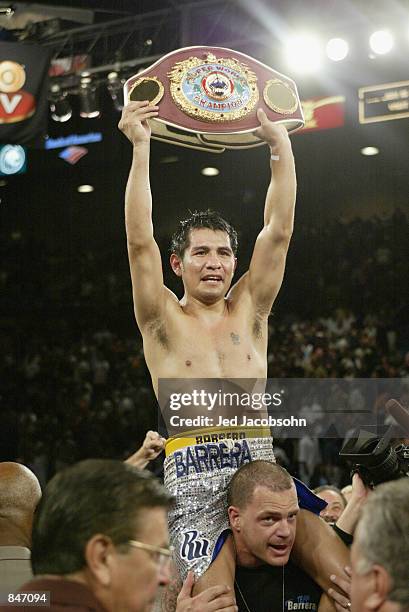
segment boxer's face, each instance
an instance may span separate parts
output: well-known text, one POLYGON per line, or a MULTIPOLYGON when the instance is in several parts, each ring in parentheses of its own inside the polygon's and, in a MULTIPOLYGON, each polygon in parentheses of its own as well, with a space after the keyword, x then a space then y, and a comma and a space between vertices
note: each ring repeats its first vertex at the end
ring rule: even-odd
POLYGON ((239 510, 238 524, 239 530, 234 532, 236 537, 240 538, 240 547, 246 551, 246 556, 252 564, 256 565, 264 563, 274 566, 284 566, 288 561, 295 537, 296 529, 296 517, 299 509, 296 490, 294 484, 290 489, 275 492, 264 486, 257 486, 250 501, 244 508, 239 510))
POLYGON ((176 274, 182 278, 186 294, 206 303, 213 303, 226 295, 231 283, 237 262, 232 250, 228 234, 224 231, 205 228, 191 229, 189 244, 184 253, 182 260, 172 254, 171 261, 172 267, 176 274))

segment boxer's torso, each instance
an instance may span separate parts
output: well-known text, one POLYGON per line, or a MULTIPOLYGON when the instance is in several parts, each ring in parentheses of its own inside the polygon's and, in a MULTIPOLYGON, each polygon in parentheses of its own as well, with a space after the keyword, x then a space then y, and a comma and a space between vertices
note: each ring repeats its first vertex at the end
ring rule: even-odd
POLYGON ((193 314, 188 313, 179 303, 169 299, 162 319, 153 322, 144 329, 143 338, 145 359, 151 375, 155 393, 158 394, 158 380, 162 378, 223 378, 244 379, 267 378, 267 317, 257 316, 248 300, 244 299, 241 303, 226 298, 223 313, 215 314, 204 311, 193 314))

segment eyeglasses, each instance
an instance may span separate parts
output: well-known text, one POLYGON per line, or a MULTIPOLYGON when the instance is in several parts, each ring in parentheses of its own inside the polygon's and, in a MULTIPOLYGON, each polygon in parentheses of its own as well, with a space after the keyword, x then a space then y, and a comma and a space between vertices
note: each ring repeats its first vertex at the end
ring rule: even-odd
POLYGON ((159 569, 163 569, 170 561, 173 554, 174 549, 171 545, 169 548, 165 548, 154 545, 152 545, 134 540, 129 540, 128 544, 133 547, 145 550, 149 553, 152 553, 152 556, 157 564, 159 569))

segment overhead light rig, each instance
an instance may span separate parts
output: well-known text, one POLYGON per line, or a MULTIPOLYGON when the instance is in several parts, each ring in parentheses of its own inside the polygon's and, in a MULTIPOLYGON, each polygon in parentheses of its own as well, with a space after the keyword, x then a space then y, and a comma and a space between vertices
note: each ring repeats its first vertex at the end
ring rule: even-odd
MULTIPOLYGON (((67 61, 68 67, 55 70, 50 79, 50 101, 52 117, 57 121, 67 121, 71 116, 70 97, 74 96, 80 100, 80 115, 84 117, 99 117, 98 94, 103 87, 109 92, 115 109, 120 110, 122 106, 122 86, 126 79, 172 50, 197 44, 228 47, 247 53, 284 72, 287 66, 282 52, 296 26, 304 20, 300 13, 284 22, 280 14, 280 4, 287 6, 284 0, 279 1, 269 8, 256 0, 252 4, 240 0, 169 0, 169 7, 134 15, 124 15, 119 10, 106 14, 99 10, 80 9, 34 4, 25 4, 17 2, 11 5, 0 0, 0 25, 23 42, 36 42, 51 50, 54 63, 67 61), (88 59, 82 65, 73 61, 79 57, 88 59)), ((350 20, 346 23, 330 14, 324 14, 322 19, 333 27, 325 27, 325 34, 330 33, 335 37, 326 45, 327 57, 341 65, 343 59, 356 62, 357 41, 352 41, 352 52, 348 52, 348 39, 339 35, 352 33, 350 20), (335 23, 337 31, 332 32, 335 23)), ((295 64, 297 68, 303 67, 307 58, 307 68, 313 67, 314 51, 301 45, 295 64)), ((354 28, 368 26, 367 16, 360 12, 355 14, 354 28)), ((382 50, 388 41, 378 33, 374 55, 387 52, 382 50)), ((294 76, 303 79, 309 70, 303 68, 300 77, 294 68, 294 76)), ((323 26, 322 20, 314 23, 313 31, 323 26)), ((324 55, 324 45, 316 49, 317 55, 324 55)), ((363 35, 358 42, 362 48, 363 35)), ((329 68, 334 73, 334 66, 329 68)))
MULTIPOLYGON (((238 9, 236 0, 226 0, 222 3, 218 0, 200 0, 195 2, 173 3, 169 8, 151 11, 140 15, 112 19, 100 23, 50 31, 48 35, 41 40, 41 44, 52 49, 55 61, 65 57, 89 57, 89 62, 85 68, 70 71, 51 77, 50 101, 52 117, 57 121, 67 121, 71 115, 67 108, 70 96, 78 96, 80 105, 80 116, 90 118, 99 116, 98 93, 101 88, 106 88, 113 101, 114 108, 119 111, 123 106, 123 84, 131 76, 144 67, 149 65, 170 51, 179 47, 191 45, 195 38, 195 24, 200 14, 206 14, 206 18, 216 25, 220 21, 228 24, 233 12, 237 14, 238 9)), ((254 32, 246 32, 246 27, 239 33, 230 28, 228 35, 233 37, 228 41, 220 41, 219 46, 236 46, 250 39, 254 39, 254 32)), ((214 35, 214 30, 210 31, 205 26, 201 44, 215 44, 205 38, 214 35)), ((246 13, 245 23, 251 23, 246 13)))

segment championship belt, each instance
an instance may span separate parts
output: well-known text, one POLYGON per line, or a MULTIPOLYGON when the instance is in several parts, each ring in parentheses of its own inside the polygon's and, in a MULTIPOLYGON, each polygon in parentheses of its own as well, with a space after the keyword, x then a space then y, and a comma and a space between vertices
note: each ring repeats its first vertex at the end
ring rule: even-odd
POLYGON ((151 104, 159 106, 159 115, 150 121, 152 137, 165 142, 196 149, 220 153, 226 149, 247 148, 265 144, 253 133, 260 125, 256 115, 257 108, 262 108, 272 122, 283 124, 290 133, 304 126, 303 113, 295 83, 289 78, 245 54, 221 47, 194 46, 180 49, 166 55, 149 67, 128 79, 124 86, 124 102, 149 100, 151 104))

